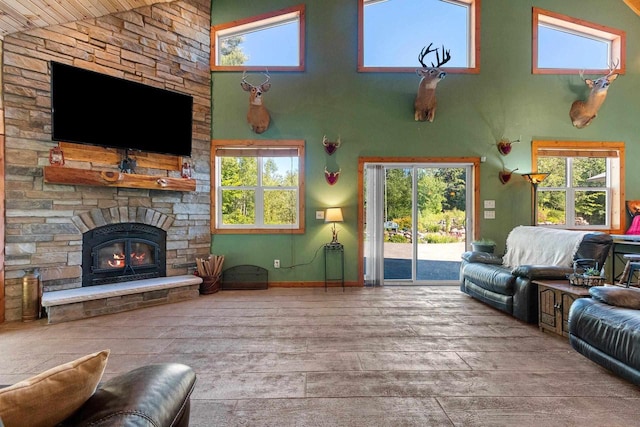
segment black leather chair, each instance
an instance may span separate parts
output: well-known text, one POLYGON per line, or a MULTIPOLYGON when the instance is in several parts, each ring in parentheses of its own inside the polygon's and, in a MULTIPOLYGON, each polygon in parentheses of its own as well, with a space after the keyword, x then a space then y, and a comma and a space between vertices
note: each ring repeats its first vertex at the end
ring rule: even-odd
POLYGON ((590 288, 591 298, 579 298, 571 306, 569 314, 569 339, 573 348, 588 358, 616 374, 635 384, 640 386, 640 318, 640 297, 636 296, 634 309, 623 303, 621 307, 612 297, 608 302, 603 301, 602 295, 608 293, 621 293, 626 298, 634 292, 640 295, 640 290, 611 287, 597 287, 590 288))
POLYGON ((190 397, 195 385, 196 375, 191 368, 182 364, 169 363, 144 366, 113 378, 99 385, 96 391, 82 407, 60 425, 77 427, 90 426, 96 427, 117 426, 148 426, 185 427, 189 425, 190 409, 190 397))

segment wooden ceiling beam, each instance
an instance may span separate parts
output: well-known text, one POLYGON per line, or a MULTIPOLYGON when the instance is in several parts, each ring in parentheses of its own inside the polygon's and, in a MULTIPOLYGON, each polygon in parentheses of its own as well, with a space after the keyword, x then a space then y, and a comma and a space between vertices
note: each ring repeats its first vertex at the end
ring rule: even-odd
POLYGON ((93 18, 134 9, 159 3, 166 3, 174 0, 52 0, 14 0, 8 1, 0 0, 0 39, 9 34, 52 25, 61 24, 93 18))
POLYGON ((631 8, 634 12, 640 16, 640 0, 623 0, 625 4, 631 8))

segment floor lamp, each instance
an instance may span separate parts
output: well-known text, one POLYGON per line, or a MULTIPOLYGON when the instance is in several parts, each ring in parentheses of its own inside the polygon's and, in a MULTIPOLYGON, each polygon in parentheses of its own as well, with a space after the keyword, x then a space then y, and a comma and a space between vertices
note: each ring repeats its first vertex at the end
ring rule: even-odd
POLYGON ((546 179, 549 174, 550 173, 531 172, 521 175, 533 186, 532 205, 532 215, 531 222, 533 226, 537 225, 537 191, 538 185, 546 179))

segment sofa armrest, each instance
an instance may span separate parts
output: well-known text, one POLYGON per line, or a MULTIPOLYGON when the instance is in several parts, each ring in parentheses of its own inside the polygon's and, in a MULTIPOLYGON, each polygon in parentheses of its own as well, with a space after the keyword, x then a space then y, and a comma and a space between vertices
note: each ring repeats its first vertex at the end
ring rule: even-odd
POLYGON ((484 252, 470 251, 462 253, 461 258, 468 263, 480 263, 489 264, 502 265, 503 262, 502 257, 494 254, 484 252))
POLYGON ((567 275, 573 273, 573 268, 555 266, 535 265, 522 265, 514 268, 511 272, 515 276, 527 278, 531 280, 540 279, 567 279, 567 275))
POLYGON ((81 408, 62 424, 62 426, 112 426, 135 425, 173 426, 189 426, 190 396, 195 384, 196 377, 194 371, 186 365, 175 363, 162 364, 144 366, 113 378, 100 385, 92 396, 81 408))

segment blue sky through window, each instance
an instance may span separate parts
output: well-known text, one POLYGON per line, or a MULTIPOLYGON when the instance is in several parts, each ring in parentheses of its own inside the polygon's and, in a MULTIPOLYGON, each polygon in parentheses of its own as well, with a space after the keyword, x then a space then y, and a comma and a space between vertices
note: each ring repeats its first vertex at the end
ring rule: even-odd
POLYGON ((603 41, 572 34, 567 32, 544 26, 540 26, 538 32, 538 68, 557 68, 602 69, 608 67, 607 61, 609 48, 609 45, 603 41))
MULTIPOLYGON (((380 1, 365 2, 364 11, 364 67, 421 67, 417 57, 423 47, 433 43, 433 48, 441 48, 443 44, 451 53, 451 59, 445 67, 468 67, 469 45, 469 5, 462 5, 440 0, 384 0, 380 1)), ((428 66, 431 62, 437 63, 433 53, 425 58, 425 62, 428 66)))
POLYGON ((243 35, 244 40, 241 46, 248 58, 244 65, 251 66, 296 66, 299 62, 299 46, 298 42, 299 32, 299 24, 290 22, 288 23, 269 28, 256 31, 243 35))
MULTIPOLYGON (((444 67, 473 67, 469 62, 471 46, 470 41, 471 4, 464 1, 448 0, 364 0, 363 44, 364 48, 364 67, 421 67, 417 57, 422 48, 433 42, 432 48, 441 49, 443 45, 451 54, 451 59, 444 67)), ((538 68, 563 69, 606 69, 609 65, 609 51, 611 44, 607 41, 540 24, 538 31, 538 68)), ((246 66, 272 67, 281 66, 295 66, 299 64, 299 23, 289 21, 283 24, 257 29, 243 35, 242 51, 248 56, 246 66)), ((427 65, 437 60, 432 52, 424 59, 427 65)))

